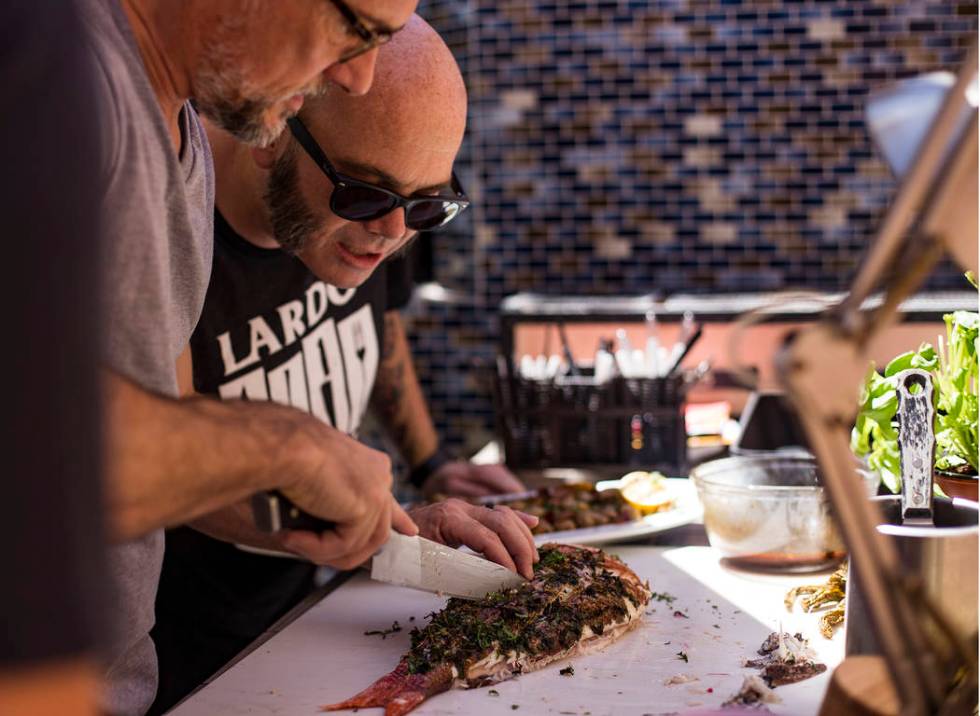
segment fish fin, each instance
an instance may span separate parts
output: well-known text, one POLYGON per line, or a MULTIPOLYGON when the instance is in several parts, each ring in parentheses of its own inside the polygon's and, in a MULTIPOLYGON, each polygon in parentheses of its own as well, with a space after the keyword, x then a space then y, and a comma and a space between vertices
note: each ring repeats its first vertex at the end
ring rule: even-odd
POLYGON ((394 697, 405 689, 406 681, 409 677, 407 660, 402 660, 393 671, 377 680, 372 684, 351 698, 341 702, 322 706, 319 711, 325 712, 357 708, 378 707, 383 707, 394 697))

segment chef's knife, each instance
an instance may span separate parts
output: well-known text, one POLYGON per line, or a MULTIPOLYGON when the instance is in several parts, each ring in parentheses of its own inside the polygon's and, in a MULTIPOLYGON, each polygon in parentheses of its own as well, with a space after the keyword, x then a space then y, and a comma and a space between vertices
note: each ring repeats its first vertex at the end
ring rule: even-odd
MULTIPOLYGON (((502 566, 479 557, 418 536, 411 537, 392 531, 388 540, 370 562, 371 579, 395 585, 469 599, 480 599, 490 592, 517 586, 525 581, 523 577, 502 566)), ((297 507, 280 492, 256 494, 251 500, 257 527, 264 532, 277 532, 287 529, 321 531, 332 529, 333 523, 312 516, 297 507)))
POLYGON ((309 514, 299 508, 280 492, 276 491, 256 493, 251 499, 251 505, 256 526, 261 532, 274 533, 288 529, 321 532, 332 529, 335 524, 309 514))
POLYGON ((418 536, 411 537, 392 531, 388 541, 371 560, 371 578, 385 583, 467 599, 479 599, 491 592, 518 586, 526 581, 522 576, 502 566, 482 558, 418 536))

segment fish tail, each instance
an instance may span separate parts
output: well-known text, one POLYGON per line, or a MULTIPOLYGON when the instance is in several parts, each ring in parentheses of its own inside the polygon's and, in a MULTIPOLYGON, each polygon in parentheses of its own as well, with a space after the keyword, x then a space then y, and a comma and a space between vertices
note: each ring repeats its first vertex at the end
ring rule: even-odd
POLYGON ((403 692, 386 704, 384 716, 403 716, 407 714, 424 701, 427 697, 426 692, 413 690, 403 692))
POLYGON ((333 711, 347 709, 375 707, 385 707, 385 716, 403 716, 411 711, 429 697, 447 690, 452 686, 453 676, 452 666, 446 665, 437 668, 425 674, 409 674, 407 661, 403 660, 396 669, 353 697, 345 701, 321 707, 321 711, 333 711))
POLYGON ((356 708, 379 707, 385 706, 391 699, 404 689, 409 678, 407 661, 402 660, 393 671, 377 680, 372 684, 354 696, 342 702, 322 706, 319 710, 325 712, 356 708))

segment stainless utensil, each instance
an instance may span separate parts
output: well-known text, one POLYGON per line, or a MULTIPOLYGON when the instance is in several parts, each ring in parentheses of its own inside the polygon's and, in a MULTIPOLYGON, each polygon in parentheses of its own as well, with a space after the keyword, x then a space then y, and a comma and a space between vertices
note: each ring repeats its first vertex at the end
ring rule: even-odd
MULTIPOLYGON (((490 592, 517 586, 526 581, 522 576, 488 560, 418 536, 411 537, 392 531, 388 540, 370 562, 371 579, 391 584, 468 599, 480 599, 490 592)), ((334 524, 311 515, 301 510, 280 492, 258 493, 252 500, 253 513, 259 530, 272 533, 292 529, 318 532, 333 529, 334 524)))
POLYGON ((482 558, 418 536, 410 537, 393 531, 382 549, 371 559, 371 579, 391 584, 467 599, 479 599, 491 592, 518 586, 526 581, 522 576, 506 568, 482 558))
MULTIPOLYGON (((915 526, 903 521, 904 502, 897 494, 872 499, 881 511, 881 523, 877 529, 893 543, 898 553, 903 573, 910 580, 920 579, 925 597, 940 610, 961 638, 972 643, 975 654, 978 622, 978 504, 967 500, 936 498, 933 504, 934 526, 915 526)), ((848 656, 881 653, 881 647, 858 580, 849 578, 847 585, 845 650, 848 656)), ((923 620, 934 633, 936 624, 922 614, 923 620)), ((924 609, 927 600, 919 600, 920 609, 924 609)))
POLYGON ((935 449, 933 391, 932 377, 928 372, 920 369, 908 369, 896 374, 897 383, 899 432, 898 439, 902 484, 902 524, 929 526, 933 524, 932 504, 935 449))

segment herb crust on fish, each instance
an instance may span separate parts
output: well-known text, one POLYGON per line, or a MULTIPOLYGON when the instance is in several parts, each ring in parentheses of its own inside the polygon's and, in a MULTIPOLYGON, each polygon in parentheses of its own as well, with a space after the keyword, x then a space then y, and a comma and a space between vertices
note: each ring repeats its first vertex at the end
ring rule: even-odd
POLYGON ((595 548, 554 544, 543 545, 533 580, 518 587, 489 594, 478 602, 452 598, 443 610, 430 616, 430 623, 422 629, 412 629, 410 649, 394 670, 349 700, 323 707, 323 711, 384 706, 386 716, 403 716, 431 696, 453 688, 473 688, 498 683, 522 673, 540 669, 553 662, 601 649, 636 626, 652 593, 625 564, 595 548))

